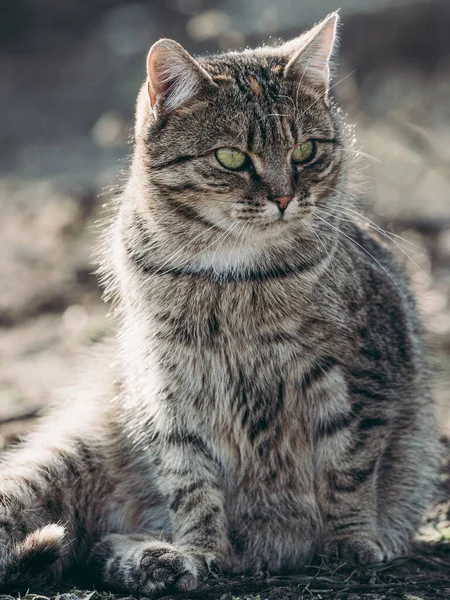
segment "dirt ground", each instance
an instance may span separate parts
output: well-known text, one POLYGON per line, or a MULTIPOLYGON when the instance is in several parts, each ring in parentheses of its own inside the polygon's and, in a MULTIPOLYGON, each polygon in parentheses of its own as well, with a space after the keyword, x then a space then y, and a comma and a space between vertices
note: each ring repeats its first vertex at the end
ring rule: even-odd
MULTIPOLYGON (((74 16, 71 33, 54 35, 40 13, 32 16, 42 29, 27 29, 28 52, 13 38, 0 37, 0 78, 3 83, 0 110, 0 448, 5 447, 34 426, 37 416, 56 390, 72 381, 79 358, 113 329, 95 276, 95 249, 99 244, 104 216, 121 186, 126 168, 135 92, 142 78, 142 48, 111 55, 111 43, 117 48, 131 29, 145 23, 145 11, 123 12, 127 4, 111 0, 86 17, 76 12, 76 2, 69 1, 74 16)), ((450 435, 450 38, 450 4, 437 0, 412 3, 405 20, 405 8, 389 2, 384 9, 368 14, 355 11, 344 19, 341 64, 334 91, 354 127, 361 151, 359 194, 362 223, 377 229, 382 227, 410 275, 428 333, 432 359, 434 399, 442 435, 450 435)), ((426 519, 411 557, 364 571, 348 565, 311 566, 292 576, 255 579, 212 580, 192 594, 163 596, 215 600, 298 599, 314 598, 432 600, 450 598, 450 448, 443 441, 444 457, 440 492, 426 519)), ((193 18, 213 19, 205 1, 189 12, 173 11, 173 35, 197 52, 234 43, 251 43, 263 36, 259 33, 243 34, 228 30, 206 42, 193 37, 193 18)), ((111 594, 74 589, 69 582, 58 600, 112 600, 111 594)), ((34 590, 25 599, 56 595, 48 590, 34 590)), ((158 5, 158 18, 163 21, 169 9, 158 5)), ((160 30, 154 19, 147 24, 153 32, 160 30)), ((277 31, 283 38, 299 32, 277 31)), ((168 5, 196 5, 181 2, 168 5)))

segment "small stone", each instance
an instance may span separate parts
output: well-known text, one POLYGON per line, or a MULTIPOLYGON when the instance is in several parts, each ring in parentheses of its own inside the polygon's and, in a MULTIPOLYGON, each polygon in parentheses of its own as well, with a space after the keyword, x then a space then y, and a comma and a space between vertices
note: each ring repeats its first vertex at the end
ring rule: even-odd
POLYGON ((64 593, 62 594, 58 594, 55 599, 56 600, 81 600, 81 597, 74 593, 64 593))

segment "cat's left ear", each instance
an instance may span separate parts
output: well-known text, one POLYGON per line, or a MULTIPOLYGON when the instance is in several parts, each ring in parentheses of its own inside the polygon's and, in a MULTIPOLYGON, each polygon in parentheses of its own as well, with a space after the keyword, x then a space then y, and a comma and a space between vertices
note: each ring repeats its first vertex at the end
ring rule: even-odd
POLYGON ((166 114, 185 104, 200 93, 208 85, 216 86, 211 77, 201 66, 181 45, 171 39, 161 39, 152 46, 147 58, 148 91, 151 108, 156 118, 162 113, 166 114))
POLYGON ((338 13, 334 12, 327 16, 324 20, 301 36, 286 43, 280 49, 289 59, 284 71, 285 76, 304 81, 321 90, 327 99, 330 86, 330 61, 336 45, 336 37, 339 18, 338 13))

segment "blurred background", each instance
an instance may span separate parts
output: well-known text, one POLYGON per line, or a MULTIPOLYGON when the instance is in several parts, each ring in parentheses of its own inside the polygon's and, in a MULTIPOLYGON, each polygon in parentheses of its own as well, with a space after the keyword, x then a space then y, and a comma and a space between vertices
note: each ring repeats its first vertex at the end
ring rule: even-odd
POLYGON ((78 355, 102 337, 110 329, 96 279, 93 252, 100 236, 95 224, 123 181, 127 167, 135 97, 144 77, 145 56, 151 44, 160 37, 173 37, 193 53, 217 52, 295 36, 340 6, 342 19, 340 63, 333 91, 356 128, 359 145, 367 155, 360 167, 365 171, 360 204, 377 223, 402 238, 394 237, 400 256, 409 269, 429 333, 435 372, 434 390, 442 430, 450 431, 450 0, 203 0, 128 1, 120 0, 0 0, 0 399, 0 447, 19 427, 27 428, 34 413, 47 402, 53 389, 72 380, 78 355))

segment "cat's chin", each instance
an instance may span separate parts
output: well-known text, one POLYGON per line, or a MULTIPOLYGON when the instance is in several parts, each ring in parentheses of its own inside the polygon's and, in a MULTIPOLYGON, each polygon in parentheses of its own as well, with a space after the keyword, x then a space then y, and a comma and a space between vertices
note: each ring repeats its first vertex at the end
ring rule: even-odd
POLYGON ((248 237, 255 239, 261 239, 267 241, 272 238, 275 240, 281 235, 284 237, 290 233, 301 231, 306 228, 305 220, 302 216, 301 218, 291 218, 287 219, 283 218, 272 220, 251 222, 247 221, 240 223, 240 228, 248 231, 248 237))

